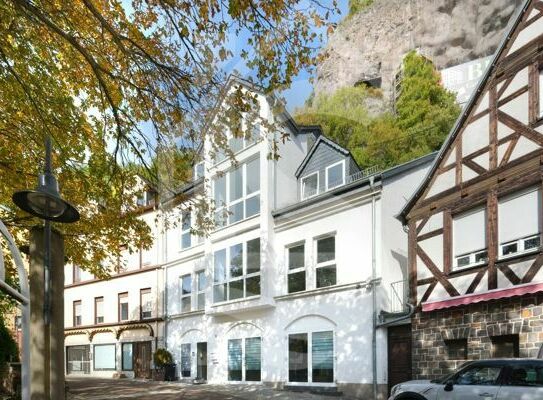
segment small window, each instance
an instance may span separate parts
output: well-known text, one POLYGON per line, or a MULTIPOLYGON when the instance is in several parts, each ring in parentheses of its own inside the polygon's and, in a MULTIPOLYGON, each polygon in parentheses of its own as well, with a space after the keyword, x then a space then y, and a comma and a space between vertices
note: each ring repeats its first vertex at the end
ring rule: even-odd
POLYGON ((197 310, 204 310, 205 308, 205 296, 206 282, 206 278, 205 271, 199 271, 196 273, 197 285, 197 310))
POLYGON ((74 301, 73 304, 73 326, 78 326, 82 325, 82 309, 81 302, 80 300, 78 301, 74 301))
POLYGON ((181 249, 186 249, 191 247, 191 214, 190 210, 182 211, 181 232, 181 249))
POLYGON ((305 259, 305 244, 301 244, 287 248, 288 266, 288 275, 287 279, 288 293, 300 292, 306 290, 306 282, 305 259))
POLYGON ((104 322, 104 307, 103 309, 104 298, 102 297, 98 297, 96 298, 95 299, 95 324, 99 324, 104 322))
POLYGON ((336 285, 336 274, 335 251, 335 236, 322 238, 317 240, 317 254, 316 277, 316 287, 319 288, 336 285))
POLYGON ((79 266, 74 265, 73 268, 73 283, 77 283, 81 281, 81 270, 79 266))
POLYGON ((128 293, 124 292, 126 293, 120 293, 118 296, 118 317, 119 321, 126 321, 130 318, 129 317, 128 293))
POLYGON ((518 335, 503 335, 501 336, 494 336, 490 338, 492 343, 492 358, 519 358, 519 339, 518 335))
POLYGON ((326 168, 326 187, 328 191, 339 186, 343 185, 345 182, 345 161, 341 161, 337 163, 330 166, 326 168))
POLYGON ((152 289, 148 288, 146 289, 142 289, 140 290, 141 312, 141 319, 147 319, 152 317, 152 295, 151 290, 152 289))
POLYGON ((453 218, 453 249, 456 268, 464 268, 487 263, 488 255, 486 248, 486 208, 479 208, 458 215, 453 218))
POLYGON ((194 173, 193 171, 194 176, 194 180, 196 180, 203 177, 204 175, 205 165, 204 167, 204 162, 199 162, 201 163, 197 163, 194 167, 194 173))
POLYGON ((302 200, 312 197, 318 194, 318 189, 319 181, 318 172, 316 172, 301 179, 301 186, 302 184, 301 190, 302 200))
POLYGON ((447 348, 447 354, 448 360, 467 360, 467 339, 453 339, 451 340, 445 340, 446 350, 447 348))
POLYGON ((181 312, 183 313, 192 311, 191 310, 192 276, 188 274, 181 277, 181 312))

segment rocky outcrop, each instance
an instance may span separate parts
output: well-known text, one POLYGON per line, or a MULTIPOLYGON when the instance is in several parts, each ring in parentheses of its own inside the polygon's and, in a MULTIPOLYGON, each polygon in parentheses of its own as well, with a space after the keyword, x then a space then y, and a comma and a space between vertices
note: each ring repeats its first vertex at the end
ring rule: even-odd
POLYGON ((418 48, 422 54, 431 59, 439 69, 458 64, 492 54, 502 39, 503 34, 509 20, 523 0, 375 0, 373 4, 362 12, 341 23, 331 36, 325 49, 328 56, 318 67, 315 85, 315 94, 328 94, 341 87, 354 85, 380 76, 386 99, 390 95, 394 76, 406 52, 418 48))

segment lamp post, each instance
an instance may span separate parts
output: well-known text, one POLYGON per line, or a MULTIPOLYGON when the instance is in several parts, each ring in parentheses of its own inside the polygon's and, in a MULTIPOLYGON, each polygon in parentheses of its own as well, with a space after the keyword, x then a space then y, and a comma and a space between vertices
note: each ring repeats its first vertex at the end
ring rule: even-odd
MULTIPOLYGON (((53 255, 51 249, 51 222, 72 223, 81 219, 78 210, 60 196, 57 181, 52 172, 51 149, 51 139, 48 135, 45 140, 45 166, 44 173, 39 175, 37 188, 33 190, 25 190, 14 193, 12 197, 14 203, 23 210, 39 218, 44 220, 43 239, 40 244, 41 232, 32 232, 31 239, 31 298, 35 299, 37 303, 41 303, 43 293, 43 332, 35 331, 33 335, 43 335, 43 340, 32 341, 32 346, 39 346, 31 350, 31 356, 39 357, 45 363, 32 363, 32 370, 35 376, 39 376, 41 381, 36 392, 32 391, 32 399, 43 399, 58 398, 60 392, 58 386, 62 384, 62 397, 64 397, 64 373, 63 358, 64 348, 58 344, 63 342, 63 336, 64 322, 62 318, 55 318, 51 324, 52 256, 56 261, 56 265, 59 270, 53 285, 58 299, 54 302, 58 307, 63 307, 63 269, 64 259, 62 238, 57 234, 55 245, 57 252, 53 255), (55 377, 63 376, 51 384, 49 380, 51 370, 55 377), (56 353, 51 359, 51 352, 57 353, 62 350, 62 358, 56 353), (32 284, 32 275, 34 278, 34 288, 32 284), (54 348, 52 352, 49 344, 54 348)), ((32 324, 36 323, 39 330, 41 321, 31 303, 31 312, 32 324)), ((56 309, 57 313, 62 316, 64 311, 56 309)))

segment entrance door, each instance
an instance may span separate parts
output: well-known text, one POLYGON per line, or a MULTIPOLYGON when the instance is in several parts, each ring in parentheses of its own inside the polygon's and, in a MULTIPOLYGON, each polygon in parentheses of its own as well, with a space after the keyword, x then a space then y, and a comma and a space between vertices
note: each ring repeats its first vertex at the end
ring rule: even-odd
POLYGON ((145 342, 135 342, 133 352, 134 350, 134 373, 136 378, 140 378, 151 379, 151 371, 150 367, 151 361, 151 344, 150 340, 145 342))
POLYGON ((197 344, 197 380, 207 380, 207 342, 201 342, 197 344))
POLYGON ((388 328, 388 389, 390 394, 391 388, 395 385, 412 379, 411 350, 412 343, 411 328, 411 324, 406 325, 394 326, 388 328))

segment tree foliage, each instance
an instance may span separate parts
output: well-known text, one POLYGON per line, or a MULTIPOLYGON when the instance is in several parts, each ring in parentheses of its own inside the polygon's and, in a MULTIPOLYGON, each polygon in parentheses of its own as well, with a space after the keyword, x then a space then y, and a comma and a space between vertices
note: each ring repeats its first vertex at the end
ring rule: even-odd
POLYGON ((349 0, 349 12, 348 16, 352 16, 364 10, 372 4, 374 0, 349 0))
MULTIPOLYGON (((28 231, 37 221, 18 211, 11 201, 13 191, 35 187, 37 175, 43 167, 44 135, 51 135, 55 151, 53 161, 63 196, 80 209, 82 221, 69 226, 56 226, 65 233, 67 259, 100 276, 104 271, 102 266, 117 259, 122 246, 136 249, 149 246, 152 240, 147 227, 133 212, 137 168, 130 168, 135 163, 141 165, 149 175, 159 179, 157 166, 151 163, 159 158, 154 149, 170 149, 181 142, 184 148, 198 149, 205 133, 216 134, 212 127, 203 127, 215 103, 222 92, 226 78, 224 66, 239 59, 247 65, 256 81, 271 90, 289 85, 295 75, 303 69, 312 70, 318 60, 316 46, 318 32, 326 33, 330 15, 338 11, 334 0, 329 6, 316 1, 286 0, 247 1, 241 0, 159 0, 155 1, 87 0, 65 1, 41 0, 8 0, 0 2, 0 159, 0 204, 7 206, 0 211, 0 218, 7 223, 21 245, 28 239, 28 231), (238 38, 249 37, 233 52, 229 40, 238 38)), ((179 168, 162 167, 182 181, 190 174, 183 170, 190 164, 183 154, 164 157, 179 168)), ((242 92, 236 90, 230 98, 231 109, 239 115, 249 100, 242 92)), ((217 139, 215 146, 224 146, 224 139, 217 139)))
POLYGON ((296 112, 295 119, 301 124, 321 124, 325 133, 339 144, 349 149, 361 167, 367 167, 375 165, 385 168, 400 164, 439 149, 460 112, 460 108, 455 100, 455 95, 441 86, 440 75, 430 61, 415 52, 409 52, 404 59, 402 73, 401 92, 397 101, 394 113, 384 110, 382 114, 376 117, 368 117, 367 106, 372 96, 377 96, 376 91, 358 87, 340 89, 331 95, 317 96, 310 105, 296 112))
POLYGON ((4 319, 2 315, 0 315, 0 365, 1 367, 4 363, 13 361, 14 362, 18 360, 18 350, 17 345, 11 333, 7 327, 6 327, 4 319))

